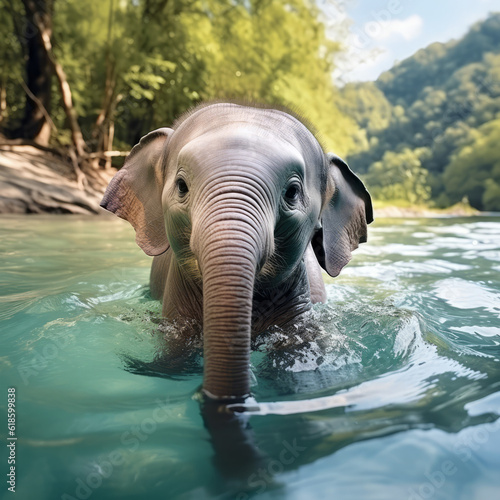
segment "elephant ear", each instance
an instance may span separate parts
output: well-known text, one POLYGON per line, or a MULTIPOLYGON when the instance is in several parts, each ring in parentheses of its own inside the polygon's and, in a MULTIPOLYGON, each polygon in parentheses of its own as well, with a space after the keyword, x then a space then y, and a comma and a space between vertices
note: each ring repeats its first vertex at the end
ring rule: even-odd
POLYGON ((165 230, 161 198, 163 186, 160 161, 168 139, 174 131, 168 128, 160 128, 144 136, 127 157, 123 166, 113 178, 107 188, 100 205, 107 210, 128 221, 134 228, 136 232, 136 242, 146 254, 153 256, 162 254, 170 247, 165 230))
POLYGON ((316 233, 312 240, 312 245, 320 265, 333 277, 337 277, 341 270, 351 259, 351 252, 359 247, 359 243, 367 242, 367 225, 373 221, 373 212, 371 198, 362 182, 342 159, 335 155, 327 154, 329 172, 327 202, 321 216, 321 228, 316 233))

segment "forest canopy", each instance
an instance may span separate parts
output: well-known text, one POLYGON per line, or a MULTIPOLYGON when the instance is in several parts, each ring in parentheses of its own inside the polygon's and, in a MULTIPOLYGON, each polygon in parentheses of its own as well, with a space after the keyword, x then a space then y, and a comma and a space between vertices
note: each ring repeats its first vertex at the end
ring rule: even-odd
POLYGON ((430 202, 439 207, 446 207, 466 199, 474 208, 500 212, 500 14, 493 14, 487 19, 474 25, 464 37, 445 44, 434 43, 382 74, 376 82, 348 84, 342 90, 341 110, 358 123, 357 143, 348 155, 349 162, 364 174, 370 189, 377 199, 392 201, 397 200, 413 204, 425 204, 430 202))
MULTIPOLYGON (((79 124, 87 147, 96 152, 108 146, 111 125, 114 149, 128 149, 150 130, 171 124, 177 116, 201 100, 229 98, 289 106, 304 114, 321 131, 325 144, 343 154, 350 148, 356 124, 336 108, 336 90, 331 79, 335 55, 340 46, 327 38, 318 7, 306 0, 84 0, 0 0, 0 11, 7 22, 0 24, 1 62, 3 68, 0 85, 3 104, 0 125, 7 136, 19 135, 48 143, 29 123, 29 113, 38 107, 26 92, 26 87, 36 87, 33 81, 52 71, 38 40, 41 29, 33 18, 38 15, 43 21, 52 41, 53 53, 66 75, 79 124)), ((67 144, 72 140, 65 125, 66 119, 55 77, 51 79, 51 92, 45 88, 39 97, 53 123, 50 143, 67 144)))
POLYGON ((478 209, 500 210, 500 47, 500 13, 474 25, 462 39, 431 45, 382 74, 376 82, 352 83, 337 89, 332 79, 336 58, 344 48, 329 38, 322 11, 314 1, 305 0, 0 0, 0 66, 0 133, 7 137, 33 141, 41 146, 64 149, 84 174, 121 163, 113 154, 128 151, 148 131, 172 124, 177 116, 202 100, 233 98, 287 106, 305 117, 316 129, 324 146, 347 158, 354 170, 360 173, 376 199, 390 202, 433 205, 443 207, 465 200, 478 209))

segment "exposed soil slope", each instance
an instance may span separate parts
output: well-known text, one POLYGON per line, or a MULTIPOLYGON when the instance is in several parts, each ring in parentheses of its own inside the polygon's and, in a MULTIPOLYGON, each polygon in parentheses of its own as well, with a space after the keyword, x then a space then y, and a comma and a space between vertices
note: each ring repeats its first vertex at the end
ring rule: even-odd
POLYGON ((77 182, 75 173, 70 163, 66 163, 62 158, 56 155, 30 146, 12 145, 0 145, 0 213, 41 213, 45 212, 58 213, 93 214, 105 214, 104 210, 98 206, 107 184, 116 170, 99 171, 103 183, 93 183, 92 187, 81 188, 77 182))

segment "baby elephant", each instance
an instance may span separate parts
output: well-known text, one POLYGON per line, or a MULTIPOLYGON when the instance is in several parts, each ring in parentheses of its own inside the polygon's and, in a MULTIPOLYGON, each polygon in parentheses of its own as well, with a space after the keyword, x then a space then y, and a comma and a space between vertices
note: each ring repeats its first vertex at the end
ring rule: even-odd
POLYGON ((146 135, 128 156, 123 167, 110 182, 100 206, 131 222, 136 232, 136 242, 153 260, 150 283, 152 296, 163 301, 163 315, 169 318, 191 318, 203 324, 205 395, 221 401, 246 398, 250 391, 249 364, 251 339, 273 324, 284 327, 299 320, 311 307, 311 303, 324 301, 326 297, 320 266, 334 277, 351 260, 351 251, 367 240, 367 224, 373 221, 370 195, 360 180, 339 157, 325 153, 312 133, 295 116, 280 110, 229 103, 214 103, 199 106, 183 116, 170 128, 161 128, 146 135))

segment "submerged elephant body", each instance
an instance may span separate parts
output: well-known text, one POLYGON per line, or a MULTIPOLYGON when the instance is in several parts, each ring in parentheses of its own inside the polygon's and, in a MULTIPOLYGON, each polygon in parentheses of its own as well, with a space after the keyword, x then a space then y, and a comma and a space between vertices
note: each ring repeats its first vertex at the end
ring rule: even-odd
POLYGON ((154 256, 151 274, 151 294, 163 302, 163 315, 169 318, 193 318, 203 324, 204 358, 204 393, 218 400, 245 398, 249 393, 250 339, 271 325, 286 326, 309 310, 312 302, 324 301, 326 296, 321 274, 321 266, 334 277, 350 259, 352 250, 366 240, 367 226, 373 219, 370 196, 361 182, 339 157, 325 154, 312 133, 296 118, 280 110, 224 103, 200 106, 182 117, 171 128, 159 129, 145 136, 129 155, 123 167, 111 181, 101 205, 131 223, 136 231, 136 241, 147 254, 154 256))

